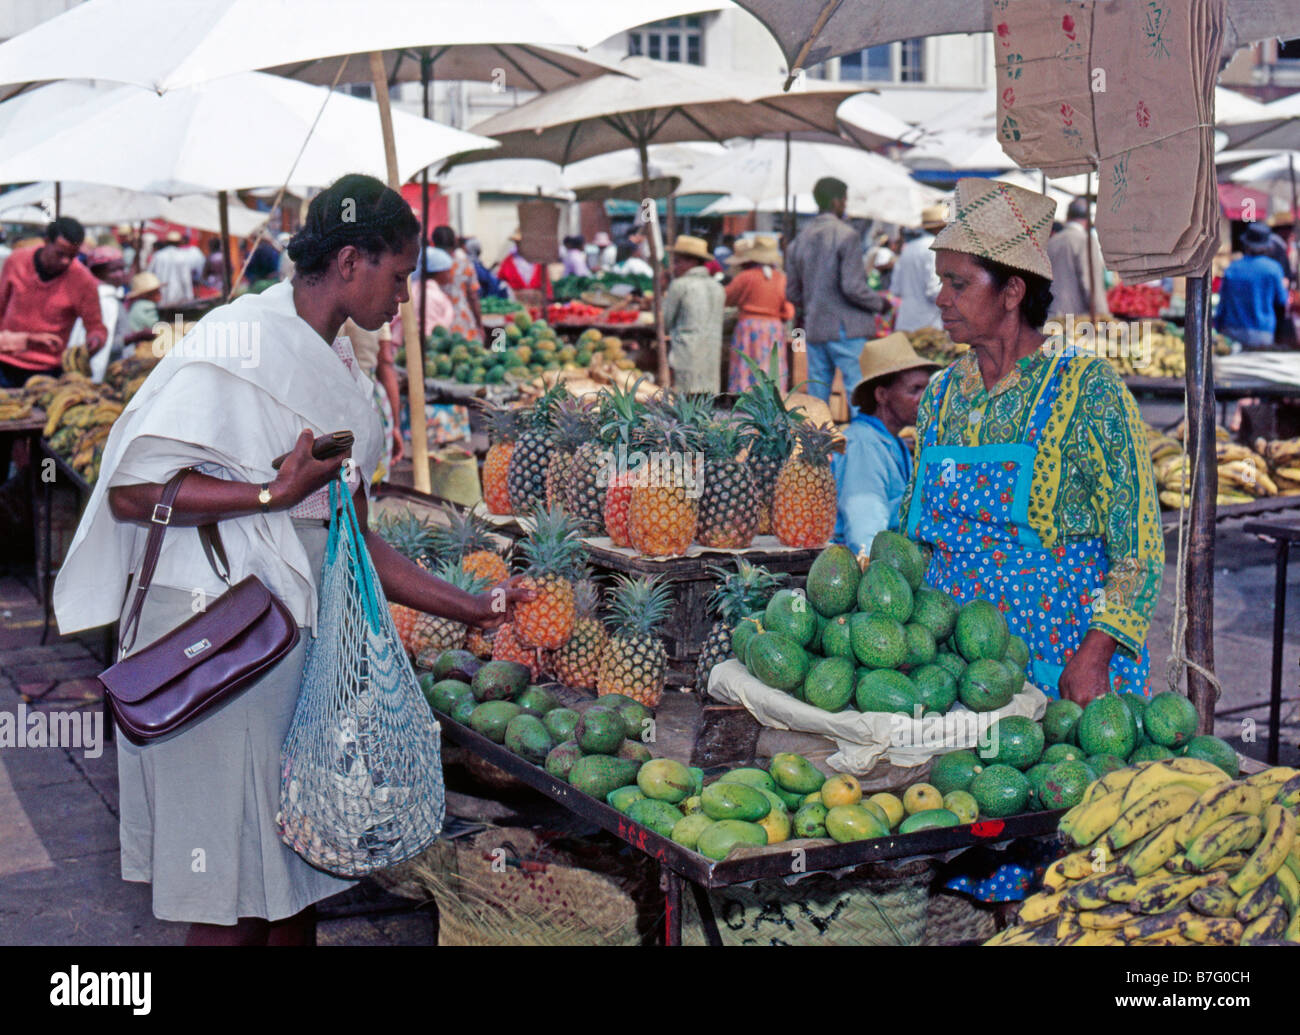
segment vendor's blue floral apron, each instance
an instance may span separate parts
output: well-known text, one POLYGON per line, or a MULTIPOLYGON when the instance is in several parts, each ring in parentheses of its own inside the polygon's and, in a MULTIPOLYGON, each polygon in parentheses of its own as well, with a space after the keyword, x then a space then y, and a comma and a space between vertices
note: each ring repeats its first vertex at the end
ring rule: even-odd
MULTIPOLYGON (((932 543, 934 549, 927 580, 963 602, 984 596, 998 606, 1013 633, 1022 637, 1030 648, 1032 681, 1050 696, 1058 696, 1058 677, 1085 635, 1095 607, 1105 607, 1103 585, 1109 566, 1103 539, 1079 540, 1047 549, 1027 520, 1036 451, 1060 388, 1063 357, 1058 357, 1015 442, 995 445, 939 446, 953 367, 940 374, 938 416, 927 431, 918 460, 917 489, 909 510, 908 537, 932 543)), ((1149 693, 1149 658, 1145 648, 1137 661, 1116 650, 1110 666, 1110 686, 1117 692, 1149 693)), ((983 417, 981 410, 972 410, 972 424, 983 417)))

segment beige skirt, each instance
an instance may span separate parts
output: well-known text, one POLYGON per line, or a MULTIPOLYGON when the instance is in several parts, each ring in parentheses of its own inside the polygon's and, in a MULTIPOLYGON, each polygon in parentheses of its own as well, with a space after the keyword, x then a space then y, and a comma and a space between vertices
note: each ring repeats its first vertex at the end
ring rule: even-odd
MULTIPOLYGON (((310 630, 304 629, 296 647, 257 683, 186 729, 139 747, 118 733, 121 862, 124 880, 153 884, 153 912, 161 920, 233 926, 241 916, 281 920, 352 886, 352 882, 316 870, 280 841, 275 821, 280 796, 280 752, 297 704, 310 630)), ((152 642, 193 616, 190 594, 165 587, 151 587, 142 612, 135 651, 152 642)), ((328 532, 319 522, 293 522, 319 579, 328 532)))

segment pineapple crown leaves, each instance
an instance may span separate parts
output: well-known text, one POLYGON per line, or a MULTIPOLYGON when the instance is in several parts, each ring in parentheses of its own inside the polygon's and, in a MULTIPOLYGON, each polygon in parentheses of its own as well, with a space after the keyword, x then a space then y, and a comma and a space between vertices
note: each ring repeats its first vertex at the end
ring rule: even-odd
POLYGON ((476 594, 484 592, 490 588, 489 580, 465 571, 457 561, 445 560, 434 569, 433 574, 440 579, 465 592, 476 594))
POLYGON ((701 430, 679 420, 667 406, 659 406, 647 415, 633 436, 633 445, 650 452, 671 453, 683 455, 700 451, 703 443, 701 430))
POLYGON ((584 442, 592 438, 596 430, 596 419, 594 411, 589 403, 566 393, 566 398, 560 400, 553 411, 552 423, 554 428, 554 440, 557 446, 567 452, 571 452, 584 442))
POLYGON ((713 397, 706 393, 673 392, 664 399, 662 407, 676 419, 688 427, 699 428, 712 421, 714 414, 713 397))
POLYGON ((613 633, 620 636, 654 636, 673 606, 672 583, 658 576, 643 576, 635 578, 623 575, 616 575, 608 594, 609 624, 613 633))
POLYGON ((814 467, 829 466, 831 453, 836 449, 838 434, 833 425, 825 424, 818 426, 807 423, 801 423, 795 427, 794 432, 799 448, 798 457, 800 461, 814 467))
POLYGON ((721 565, 710 566, 707 570, 719 580, 708 602, 711 609, 727 624, 733 625, 747 614, 765 607, 773 592, 788 579, 787 573, 776 573, 737 557, 735 572, 721 565))
POLYGON ((622 444, 630 447, 634 430, 644 415, 645 407, 637 398, 637 391, 646 378, 639 377, 629 388, 615 383, 600 396, 597 408, 600 439, 608 445, 622 444))
POLYGON ((487 427, 489 442, 515 442, 522 430, 522 423, 526 413, 518 407, 509 407, 481 401, 480 405, 487 427))
POLYGON ((729 461, 735 459, 743 444, 743 435, 740 428, 734 424, 726 421, 715 420, 704 424, 702 431, 702 442, 705 459, 709 461, 729 461))
POLYGON ((468 554, 484 550, 494 553, 498 552, 497 541, 476 507, 463 511, 456 507, 446 506, 440 511, 446 519, 446 525, 436 525, 431 528, 431 550, 439 556, 450 558, 458 563, 468 554))
POLYGON ((533 530, 518 543, 518 550, 524 573, 533 576, 555 574, 571 580, 577 577, 587 565, 589 555, 585 546, 579 537, 579 525, 560 507, 549 508, 539 505, 532 517, 533 530))
POLYGON ((579 573, 574 585, 575 607, 575 615, 580 618, 596 617, 601 601, 601 589, 593 577, 589 567, 584 566, 579 573))
POLYGON ((776 378, 762 371, 750 357, 741 356, 749 365, 754 377, 754 384, 737 398, 734 409, 740 416, 741 427, 750 441, 750 450, 753 455, 785 459, 794 445, 794 427, 804 419, 803 408, 787 409, 776 378))
POLYGON ((374 530, 381 538, 403 556, 416 563, 427 558, 434 545, 434 527, 408 510, 381 514, 374 523, 374 530))
POLYGON ((547 432, 553 428, 556 412, 565 397, 572 398, 563 382, 558 382, 536 399, 525 420, 528 430, 547 432))

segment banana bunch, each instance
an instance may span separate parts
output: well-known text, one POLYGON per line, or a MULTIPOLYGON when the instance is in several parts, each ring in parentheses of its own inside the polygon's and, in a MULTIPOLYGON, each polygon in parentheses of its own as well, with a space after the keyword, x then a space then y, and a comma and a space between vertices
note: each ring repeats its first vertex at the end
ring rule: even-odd
POLYGON ((1300 837, 1296 836, 1300 807, 1300 770, 1279 766, 1235 781, 1213 765, 1187 756, 1115 770, 1091 785, 1080 803, 1062 816, 1059 832, 1077 847, 1047 868, 1042 890, 1022 903, 1017 926, 1007 928, 985 944, 1039 944, 1242 945, 1300 941, 1300 837))
POLYGON ((65 349, 61 358, 61 368, 66 373, 78 373, 88 378, 91 374, 89 348, 84 345, 78 345, 65 349))
POLYGON ((925 359, 945 366, 951 363, 970 347, 964 343, 954 343, 945 330, 933 328, 924 328, 907 334, 914 350, 925 359))
POLYGON ((1262 438, 1256 440, 1254 452, 1264 458, 1267 463, 1270 475, 1276 484, 1281 495, 1300 495, 1300 437, 1290 439, 1269 441, 1262 438))
POLYGON ((112 429, 112 424, 97 424, 84 429, 73 445, 68 460, 69 464, 85 479, 88 484, 93 484, 97 476, 104 446, 112 429))
POLYGON ((34 402, 24 394, 23 390, 0 390, 0 423, 25 419, 30 416, 34 408, 34 402))
MULTIPOLYGON (((1233 442, 1226 428, 1216 428, 1217 504, 1223 506, 1283 494, 1300 494, 1300 439, 1294 455, 1296 481, 1278 480, 1276 467, 1262 447, 1267 444, 1260 439, 1255 449, 1233 442)), ((1171 510, 1188 506, 1191 481, 1190 459, 1182 453, 1186 429, 1184 421, 1170 436, 1147 426, 1147 440, 1161 504, 1171 510)))
POLYGON ((66 412, 74 407, 97 404, 101 397, 100 387, 89 381, 72 381, 64 384, 51 394, 48 402, 44 407, 47 419, 43 434, 45 438, 50 438, 61 425, 66 412))

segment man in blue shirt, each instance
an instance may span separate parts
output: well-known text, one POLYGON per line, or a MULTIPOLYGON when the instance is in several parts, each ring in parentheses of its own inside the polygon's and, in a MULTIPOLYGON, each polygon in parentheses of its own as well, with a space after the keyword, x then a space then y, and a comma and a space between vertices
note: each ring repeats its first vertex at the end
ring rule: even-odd
POLYGON ((850 396, 856 413, 845 432, 845 452, 832 454, 832 468, 838 491, 838 514, 834 542, 846 544, 856 554, 869 553, 875 534, 886 529, 897 530, 900 504, 912 471, 911 449, 897 436, 903 428, 915 425, 919 403, 936 365, 917 355, 905 333, 895 332, 863 349, 860 359, 861 378, 850 396))
POLYGON ((1214 319, 1215 328, 1248 348, 1270 348, 1274 345, 1277 322, 1276 306, 1285 310, 1287 299, 1283 270, 1276 260, 1267 255, 1271 236, 1268 226, 1256 221, 1248 225, 1241 235, 1243 256, 1230 264, 1224 272, 1219 292, 1220 301, 1214 319))

